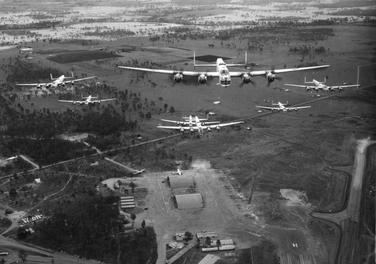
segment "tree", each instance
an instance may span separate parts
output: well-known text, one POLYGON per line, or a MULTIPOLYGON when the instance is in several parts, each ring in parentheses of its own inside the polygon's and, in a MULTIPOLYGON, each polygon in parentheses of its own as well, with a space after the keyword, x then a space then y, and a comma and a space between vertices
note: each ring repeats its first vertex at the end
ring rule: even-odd
POLYGON ((136 218, 136 214, 132 213, 131 213, 130 217, 132 221, 132 226, 134 226, 134 223, 136 218))
POLYGON ((18 255, 22 262, 23 263, 25 263, 27 256, 27 254, 25 250, 22 249, 20 250, 18 255))
POLYGON ((11 188, 9 192, 9 196, 11 200, 15 200, 17 196, 17 192, 15 188, 11 188))
POLYGON ((187 231, 186 231, 184 235, 184 240, 187 241, 194 239, 193 238, 193 234, 191 232, 187 231))
POLYGON ((211 244, 211 238, 210 237, 206 237, 205 240, 205 245, 210 246, 211 244))
POLYGON ((216 244, 218 251, 221 245, 221 243, 219 239, 217 239, 216 244))
POLYGON ((132 193, 133 195, 135 190, 136 185, 133 181, 130 183, 130 185, 132 193))

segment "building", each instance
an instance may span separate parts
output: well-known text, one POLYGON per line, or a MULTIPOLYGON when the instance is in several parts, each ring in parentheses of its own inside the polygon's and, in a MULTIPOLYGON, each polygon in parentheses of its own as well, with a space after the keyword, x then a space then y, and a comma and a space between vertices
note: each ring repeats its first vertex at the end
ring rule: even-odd
POLYGON ((135 200, 133 196, 121 196, 120 199, 120 208, 123 209, 131 209, 136 207, 135 200))
POLYGON ((175 202, 178 209, 195 209, 202 208, 203 206, 203 202, 202 195, 199 193, 187 193, 189 194, 184 194, 174 195, 175 202))
POLYGON ((74 142, 80 142, 86 140, 90 134, 86 133, 73 133, 69 134, 62 134, 57 137, 63 140, 74 142))
POLYGON ((169 186, 173 189, 178 189, 182 188, 187 189, 195 189, 196 185, 196 184, 193 177, 185 176, 170 176, 168 177, 167 178, 167 182, 169 186))

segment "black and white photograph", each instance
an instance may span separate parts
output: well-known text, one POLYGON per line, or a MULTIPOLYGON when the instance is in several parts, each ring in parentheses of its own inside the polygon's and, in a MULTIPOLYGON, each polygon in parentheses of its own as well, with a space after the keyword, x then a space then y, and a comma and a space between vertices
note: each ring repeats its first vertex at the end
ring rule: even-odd
POLYGON ((375 264, 376 124, 376 0, 21 0, 0 0, 0 264, 371 264, 375 264))

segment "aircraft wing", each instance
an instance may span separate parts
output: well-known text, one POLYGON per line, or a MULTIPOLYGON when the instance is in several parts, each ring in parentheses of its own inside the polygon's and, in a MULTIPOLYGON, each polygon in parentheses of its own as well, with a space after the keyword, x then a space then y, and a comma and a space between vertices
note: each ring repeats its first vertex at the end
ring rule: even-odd
POLYGON ((237 122, 221 123, 219 124, 207 125, 201 127, 205 129, 208 128, 213 128, 222 127, 234 125, 241 124, 245 122, 243 121, 235 121, 237 122))
POLYGON ((242 72, 238 72, 230 71, 229 73, 231 77, 240 77, 245 74, 247 73, 247 74, 250 72, 244 72, 246 71, 242 72))
POLYGON ((275 73, 276 74, 289 72, 304 71, 309 70, 320 69, 330 67, 330 65, 321 65, 319 66, 312 66, 306 67, 292 68, 280 69, 268 70, 250 71, 250 75, 255 76, 264 75, 269 72, 275 73))
POLYGON ((95 76, 90 76, 92 77, 88 77, 76 79, 67 81, 63 81, 66 83, 72 83, 81 81, 86 80, 93 79, 97 77, 95 76))
MULTIPOLYGON (((157 128, 167 129, 178 130, 190 130, 191 128, 191 127, 177 126, 166 126, 158 125, 157 128)), ((194 127, 192 127, 193 128, 194 130, 194 127)))
POLYGON ((95 102, 93 101, 98 102, 112 101, 117 99, 115 98, 110 98, 106 99, 94 100, 91 102, 95 102))
POLYGON ((278 69, 270 70, 262 70, 250 71, 234 72, 230 71, 230 76, 233 77, 240 77, 245 74, 248 74, 252 76, 261 76, 266 74, 269 72, 276 74, 290 72, 302 71, 309 70, 320 69, 330 67, 330 65, 321 65, 319 66, 314 66, 295 68, 278 69))
POLYGON ((217 124, 221 122, 219 121, 206 121, 202 122, 202 124, 206 125, 210 124, 208 125, 213 124, 217 124))
POLYGON ((199 76, 200 74, 204 74, 207 76, 212 77, 216 77, 220 75, 216 72, 207 72, 189 71, 184 71, 172 70, 158 69, 142 68, 134 67, 122 66, 118 66, 118 68, 126 69, 131 70, 147 72, 161 73, 164 74, 173 74, 180 73, 186 76, 199 76))
POLYGON ((58 100, 59 102, 70 103, 79 103, 84 101, 69 100, 58 100))
POLYGON ((17 83, 16 85, 19 86, 45 86, 49 84, 50 83, 32 83, 24 84, 20 83, 22 84, 17 83))
POLYGON ((161 121, 173 123, 178 124, 189 124, 189 122, 185 121, 177 121, 173 120, 161 119, 161 121))
POLYGON ((361 85, 357 84, 355 85, 341 85, 333 86, 329 86, 328 85, 329 89, 334 89, 347 88, 354 87, 358 87, 361 85))
POLYGON ((139 71, 150 72, 166 74, 171 74, 182 73, 183 75, 192 76, 197 76, 201 73, 193 71, 182 71, 172 70, 158 69, 142 68, 134 67, 122 66, 118 66, 118 68, 126 69, 131 70, 139 71))
POLYGON ((285 108, 289 110, 293 110, 304 109, 309 108, 312 106, 303 106, 299 107, 287 107, 285 108))
POLYGON ((256 105, 257 108, 265 109, 270 110, 282 110, 282 109, 278 107, 274 107, 262 106, 258 106, 256 105))
POLYGON ((295 87, 300 87, 304 88, 308 87, 312 87, 312 88, 316 86, 299 85, 295 84, 285 84, 283 85, 295 87))

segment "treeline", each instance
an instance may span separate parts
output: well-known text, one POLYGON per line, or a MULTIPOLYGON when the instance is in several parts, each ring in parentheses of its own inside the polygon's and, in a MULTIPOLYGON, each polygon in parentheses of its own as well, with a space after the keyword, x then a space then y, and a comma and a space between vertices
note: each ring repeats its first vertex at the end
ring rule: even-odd
POLYGON ((90 259, 95 259, 109 263, 141 264, 145 263, 155 263, 157 256, 157 251, 156 236, 153 228, 149 227, 142 228, 130 233, 124 234, 123 221, 120 216, 117 204, 119 198, 115 197, 110 197, 104 198, 91 192, 76 196, 74 201, 68 201, 64 200, 58 201, 52 210, 51 216, 41 223, 35 226, 35 233, 27 237, 22 231, 18 232, 20 238, 24 238, 28 241, 51 249, 68 252, 69 254, 78 255, 90 259))
POLYGON ((3 67, 8 67, 8 69, 3 69, 7 75, 6 81, 9 83, 23 82, 28 81, 32 82, 36 82, 40 80, 45 80, 50 78, 50 72, 54 77, 61 75, 61 72, 53 68, 44 68, 36 64, 34 64, 23 61, 17 57, 16 59, 9 58, 8 65, 2 63, 3 67))
POLYGON ((118 132, 122 130, 126 131, 134 129, 137 127, 137 120, 126 121, 121 114, 108 106, 102 111, 92 111, 85 113, 83 113, 69 109, 63 112, 51 112, 49 109, 45 108, 39 111, 30 112, 25 110, 23 115, 16 116, 7 122, 7 130, 2 133, 11 137, 24 137, 28 136, 36 139, 47 138, 51 138, 58 134, 66 132, 67 130, 71 132, 89 132, 101 135, 106 135, 118 132))
MULTIPOLYGON (((318 47, 314 47, 310 45, 304 45, 300 46, 289 47, 289 52, 293 53, 297 53, 302 55, 304 56, 308 55, 312 53, 320 54, 324 54, 328 51, 327 50, 326 48, 322 46, 318 47)), ((329 48, 328 49, 329 51, 329 48)))
POLYGON ((51 28, 51 27, 53 28, 60 24, 62 22, 56 21, 40 21, 42 22, 38 22, 26 24, 6 24, 0 25, 0 30, 6 30, 25 29, 34 29, 51 28))
POLYGON ((330 21, 314 21, 310 23, 304 23, 293 21, 279 21, 271 23, 252 25, 248 24, 238 28, 218 30, 215 31, 206 29, 186 27, 177 27, 172 30, 168 29, 161 35, 154 35, 149 38, 150 41, 160 41, 173 42, 179 40, 185 40, 190 39, 194 40, 199 39, 215 39, 221 41, 232 41, 240 39, 248 39, 251 41, 261 42, 272 41, 276 43, 280 43, 289 42, 295 39, 303 41, 313 41, 324 40, 328 37, 334 35, 332 28, 318 27, 309 28, 305 26, 322 26, 334 24, 336 22, 330 21))

